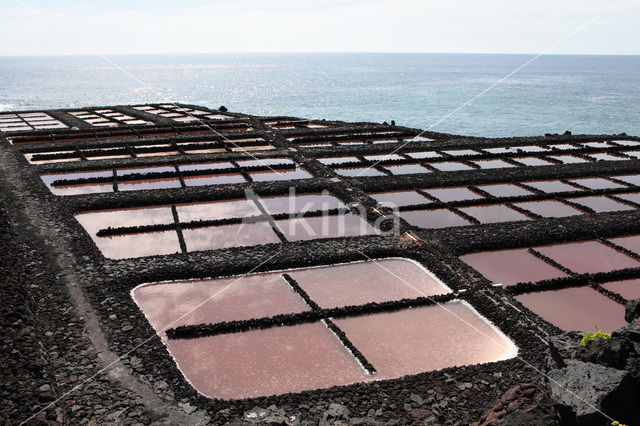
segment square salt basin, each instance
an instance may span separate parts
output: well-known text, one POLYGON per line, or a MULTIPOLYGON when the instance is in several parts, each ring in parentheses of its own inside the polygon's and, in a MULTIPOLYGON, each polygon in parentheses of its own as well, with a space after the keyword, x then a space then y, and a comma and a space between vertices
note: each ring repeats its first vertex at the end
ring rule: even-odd
POLYGON ((493 160, 477 160, 471 161, 482 169, 510 168, 518 167, 505 161, 498 159, 493 160))
POLYGON ((573 164, 586 163, 590 161, 583 158, 582 158, 570 155, 559 155, 555 156, 550 156, 548 157, 559 161, 563 163, 564 164, 573 164))
POLYGON ((640 255, 640 235, 631 235, 629 236, 620 237, 614 238, 609 238, 608 240, 613 243, 633 252, 640 255))
POLYGON ((544 166, 553 165, 554 163, 535 157, 515 157, 517 158, 512 158, 513 161, 517 162, 526 166, 544 166))
POLYGON ((294 214, 301 212, 307 212, 340 208, 347 208, 338 198, 331 195, 325 194, 301 194, 303 195, 281 196, 272 196, 259 198, 260 202, 267 212, 272 215, 285 213, 294 214))
POLYGON ((342 164, 356 162, 360 162, 359 158, 353 157, 328 157, 326 158, 319 158, 318 161, 326 165, 342 164))
POLYGON ((601 286, 608 290, 612 291, 620 295, 624 298, 628 300, 634 300, 640 297, 640 279, 629 279, 631 280, 614 281, 612 282, 602 283, 601 286))
POLYGON ((232 163, 228 162, 211 162, 207 163, 187 164, 178 165, 178 169, 182 172, 205 170, 231 169, 235 168, 232 163))
POLYGON ((300 168, 296 168, 295 170, 265 170, 261 171, 251 172, 249 174, 254 182, 275 181, 293 180, 300 179, 307 179, 313 176, 300 168))
POLYGON ((566 200, 590 208, 597 213, 635 210, 635 208, 631 206, 604 196, 588 196, 586 197, 567 198, 566 200))
POLYGON ((404 153, 408 156, 415 159, 426 159, 442 157, 441 155, 436 152, 432 151, 423 151, 419 152, 414 152, 404 153))
POLYGON ((105 257, 117 259, 177 253, 181 251, 176 232, 172 230, 101 237, 96 235, 99 230, 110 227, 115 228, 159 224, 173 224, 173 216, 169 207, 152 207, 150 208, 141 208, 97 211, 76 214, 75 218, 85 229, 105 257))
POLYGON ((398 154, 377 154, 375 155, 368 155, 364 156, 365 159, 371 161, 377 162, 378 161, 387 161, 398 160, 402 160, 405 158, 398 154))
POLYGON ((405 259, 380 259, 373 262, 369 261, 292 271, 290 274, 307 294, 322 308, 327 309, 355 305, 361 305, 373 302, 377 303, 422 297, 426 297, 450 293, 452 291, 432 274, 416 262, 405 259))
POLYGON ((569 182, 594 190, 607 189, 613 189, 624 188, 627 186, 602 178, 595 177, 591 178, 586 178, 570 179, 569 182))
POLYGON ((573 271, 580 274, 587 273, 607 272, 620 269, 640 267, 640 263, 631 257, 613 249, 598 241, 582 241, 584 242, 568 243, 547 246, 535 247, 535 250, 573 271))
POLYGON ((584 286, 521 294, 514 297, 517 300, 534 313, 561 329, 566 331, 575 330, 583 332, 594 332, 600 330, 608 333, 627 325, 624 317, 625 307, 588 286, 584 286))
POLYGON ((605 153, 597 153, 593 154, 586 154, 587 156, 592 158, 598 161, 621 161, 628 160, 628 158, 626 158, 619 156, 609 154, 605 153))
POLYGON ((464 163, 456 162, 434 162, 429 165, 440 171, 446 172, 447 171, 455 171, 472 170, 476 169, 464 163))
POLYGON ((268 222, 257 222, 255 223, 246 223, 183 229, 182 231, 187 250, 188 252, 196 251, 211 250, 235 247, 277 243, 281 242, 273 230, 268 222))
POLYGON ((531 220, 531 218, 502 204, 497 204, 495 205, 489 205, 466 207, 460 207, 459 210, 477 219, 482 224, 498 223, 505 222, 531 220))
POLYGON ((140 285, 131 292, 134 299, 143 309, 146 317, 153 327, 159 331, 184 325, 209 324, 233 321, 243 321, 259 318, 291 313, 298 313, 310 310, 308 306, 292 289, 279 272, 220 279, 179 281, 140 285))
POLYGON ((406 211, 400 212, 400 217, 412 225, 415 226, 427 229, 436 229, 460 226, 467 226, 472 224, 471 222, 459 215, 447 209, 434 209, 432 210, 424 210, 406 211))
POLYGON ((158 189, 181 188, 182 186, 178 178, 163 178, 161 179, 147 179, 143 180, 123 181, 118 181, 118 190, 121 191, 150 190, 153 189, 158 189))
POLYGON ((614 140, 611 142, 613 142, 618 145, 625 146, 640 146, 640 141, 626 140, 614 140))
POLYGON ((614 179, 628 183, 636 186, 640 186, 640 175, 638 174, 634 174, 632 175, 612 176, 614 179))
POLYGON ((468 149, 463 149, 459 150, 450 150, 442 151, 443 153, 458 157, 459 156, 465 156, 478 155, 481 153, 479 152, 474 150, 468 149))
POLYGON ((559 201, 551 200, 545 200, 541 201, 537 201, 513 203, 516 206, 523 209, 546 218, 555 218, 566 217, 585 214, 586 213, 559 201))
POLYGON ((432 203, 432 201, 415 191, 390 191, 388 192, 373 193, 368 194, 373 198, 382 206, 387 207, 406 206, 411 205, 432 203))
POLYGON ((486 192, 495 197, 504 197, 523 196, 534 195, 534 193, 530 191, 513 184, 493 184, 489 185, 480 185, 475 187, 486 192))
POLYGON ((341 328, 351 342, 377 370, 380 378, 395 378, 450 367, 506 360, 517 355, 517 348, 500 330, 496 328, 465 302, 456 300, 442 305, 421 307, 386 313, 382 313, 334 320, 337 326, 341 328))
POLYGON ((181 250, 177 234, 173 229, 169 231, 164 231, 150 232, 101 237, 92 234, 92 239, 105 257, 113 259, 117 259, 134 258, 146 256, 161 255, 167 255, 181 252, 181 250))
POLYGON ((113 183, 87 183, 85 184, 70 185, 58 186, 48 186, 52 193, 56 195, 63 196, 85 194, 91 194, 113 192, 113 183))
POLYGON ((353 177, 360 177, 381 176, 387 176, 380 171, 373 168, 361 167, 353 167, 351 168, 337 168, 333 170, 340 176, 353 177))
POLYGON ((176 208, 180 222, 184 223, 194 221, 211 220, 257 216, 261 214, 254 202, 243 198, 244 199, 226 200, 205 202, 186 204, 177 204, 176 208))
POLYGON ((193 339, 168 340, 166 344, 184 375, 196 390, 210 398, 227 399, 242 399, 298 392, 373 380, 333 333, 321 321, 316 323, 287 326, 193 339))
POLYGON ((280 220, 276 221, 277 226, 284 235, 288 241, 294 241, 309 240, 327 238, 353 237, 373 234, 377 234, 377 230, 360 217, 350 213, 342 215, 308 217, 280 220))
POLYGON ((215 185, 226 184, 245 183, 246 179, 242 175, 238 173, 229 173, 227 174, 204 175, 190 176, 184 176, 183 178, 184 182, 187 187, 192 186, 198 186, 215 185))
POLYGON ((424 189, 425 192, 433 196, 439 200, 446 203, 449 202, 463 201, 468 200, 481 199, 485 198, 483 196, 473 191, 466 187, 446 187, 444 188, 434 188, 424 189))
POLYGON ((640 204, 640 192, 634 192, 636 193, 616 194, 615 197, 624 200, 629 201, 633 203, 640 204))
POLYGON ((522 282, 535 282, 555 278, 565 277, 568 275, 547 263, 530 253, 524 248, 522 249, 514 249, 474 253, 460 256, 461 260, 479 272, 489 280, 494 283, 499 283, 505 286, 510 286, 522 282))
POLYGON ((405 164, 403 165, 385 165, 384 167, 394 175, 412 174, 427 173, 431 173, 431 170, 427 169, 423 167, 418 164, 405 164))
POLYGON ((534 181, 522 182, 523 184, 536 189, 545 193, 558 193, 565 192, 582 191, 582 189, 562 182, 559 180, 548 180, 544 181, 534 181))

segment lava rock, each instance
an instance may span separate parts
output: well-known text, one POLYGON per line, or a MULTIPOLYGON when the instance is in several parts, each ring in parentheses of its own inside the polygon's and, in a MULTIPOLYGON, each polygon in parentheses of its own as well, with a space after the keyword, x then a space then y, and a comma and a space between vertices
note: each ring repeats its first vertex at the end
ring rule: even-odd
POLYGON ((625 320, 630 323, 635 319, 640 317, 640 298, 633 300, 627 302, 625 310, 625 320))
POLYGON ((581 337, 580 333, 574 331, 570 331, 555 336, 551 336, 548 341, 550 354, 550 358, 548 361, 550 368, 562 368, 566 366, 566 361, 574 358, 575 354, 579 350, 581 337))
POLYGON ((474 426, 539 424, 552 425, 558 424, 557 419, 552 414, 552 410, 549 410, 551 402, 547 393, 534 384, 530 383, 526 383, 514 387, 508 390, 500 399, 495 406, 483 414, 479 421, 473 424, 474 426))
POLYGON ((323 414, 321 419, 319 423, 320 426, 328 426, 332 425, 338 421, 348 421, 350 414, 350 412, 346 406, 339 404, 335 403, 331 403, 328 408, 323 414))
POLYGON ((570 360, 566 367, 549 371, 551 397, 564 423, 582 425, 597 425, 606 424, 607 418, 600 412, 604 412, 623 423, 636 424, 640 423, 640 391, 637 384, 630 374, 626 371, 577 360, 570 360))

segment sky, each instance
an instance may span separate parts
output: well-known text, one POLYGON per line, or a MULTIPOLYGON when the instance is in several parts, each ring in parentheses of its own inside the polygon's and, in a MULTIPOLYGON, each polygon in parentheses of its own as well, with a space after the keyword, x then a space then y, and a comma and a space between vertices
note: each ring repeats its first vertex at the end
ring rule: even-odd
POLYGON ((52 55, 121 54, 267 52, 441 52, 464 53, 538 53, 550 47, 612 5, 617 6, 547 52, 559 54, 640 54, 640 0, 485 0, 271 0, 267 1, 249 0, 127 0, 0 0, 0 55, 52 55))

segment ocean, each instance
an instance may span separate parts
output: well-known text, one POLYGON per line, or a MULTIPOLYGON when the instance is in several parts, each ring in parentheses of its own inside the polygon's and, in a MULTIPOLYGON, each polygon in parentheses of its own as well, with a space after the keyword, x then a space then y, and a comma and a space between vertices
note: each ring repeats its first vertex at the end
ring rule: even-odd
POLYGON ((66 108, 83 106, 175 101, 217 107, 224 104, 229 110, 261 115, 286 115, 313 118, 380 122, 394 120, 397 124, 425 129, 437 122, 432 130, 456 134, 493 137, 506 136, 529 136, 570 131, 574 133, 623 133, 640 136, 640 56, 584 56, 552 55, 540 57, 445 120, 441 119, 532 58, 535 55, 362 53, 282 53, 259 54, 229 54, 108 56, 119 68, 96 56, 0 57, 0 111, 23 109, 66 108))

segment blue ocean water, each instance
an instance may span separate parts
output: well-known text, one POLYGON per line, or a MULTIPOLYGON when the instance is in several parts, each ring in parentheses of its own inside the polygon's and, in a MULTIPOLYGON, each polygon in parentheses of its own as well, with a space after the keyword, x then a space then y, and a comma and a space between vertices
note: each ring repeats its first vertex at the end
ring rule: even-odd
MULTIPOLYGON (((293 54, 226 54, 109 56, 121 69, 98 57, 0 57, 0 110, 77 107, 81 106, 175 101, 217 107, 222 104, 235 111, 266 115, 287 115, 355 121, 386 121, 395 120, 397 124, 427 128, 530 59, 534 55, 420 54, 367 54, 293 54)), ((459 134, 482 136, 524 136, 569 131, 575 133, 622 133, 640 136, 640 56, 572 56, 553 55, 541 57, 432 129, 459 134)))

